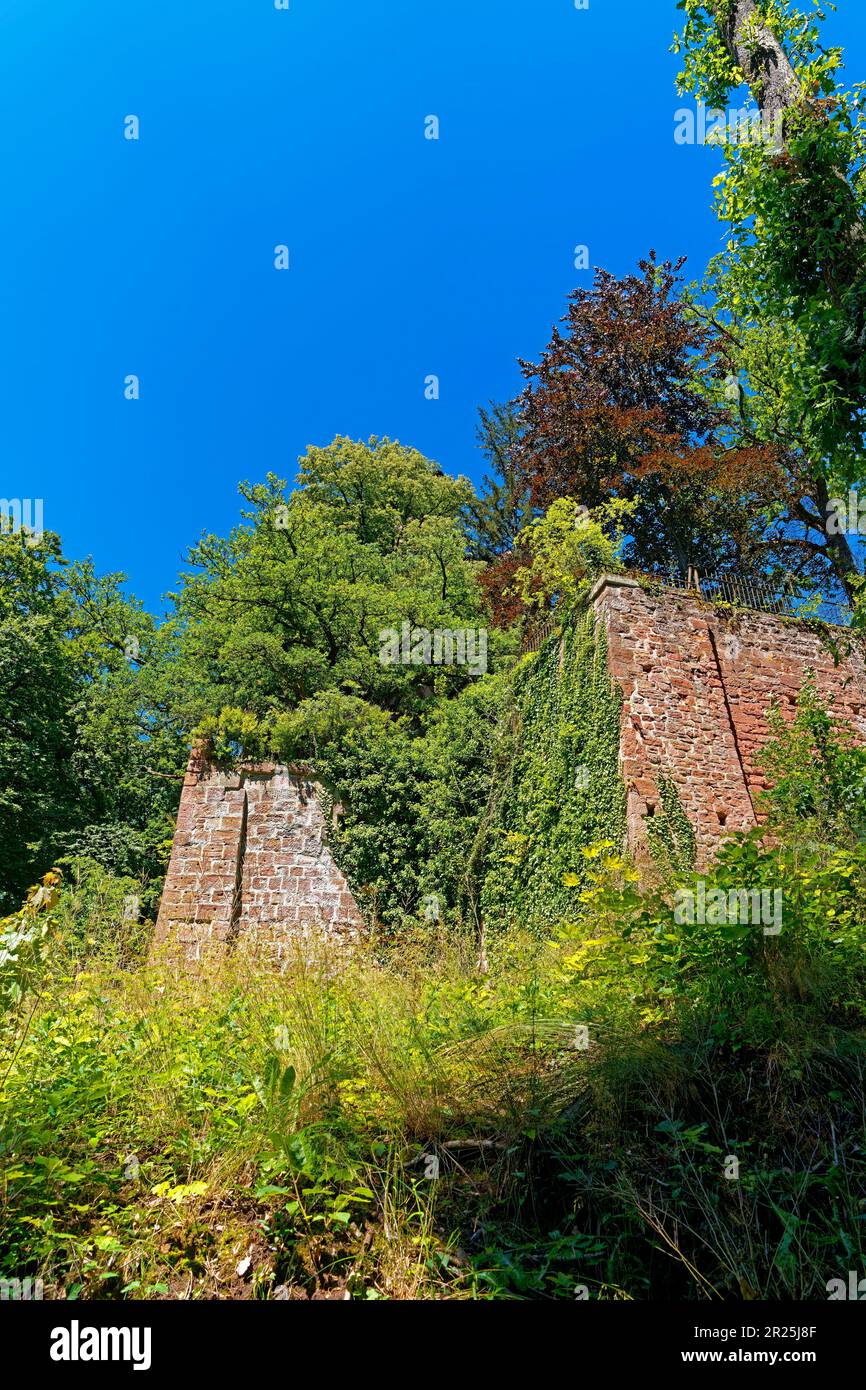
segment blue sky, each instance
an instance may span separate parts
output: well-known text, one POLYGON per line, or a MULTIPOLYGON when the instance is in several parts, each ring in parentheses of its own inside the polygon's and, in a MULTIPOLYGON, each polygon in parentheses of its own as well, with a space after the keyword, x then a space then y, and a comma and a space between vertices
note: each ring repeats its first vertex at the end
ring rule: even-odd
MULTIPOLYGON (((45 525, 61 534, 68 554, 129 575, 130 588, 157 612, 189 545, 204 531, 226 532, 238 517, 237 483, 272 471, 291 479, 305 447, 344 434, 393 436, 477 481, 484 467, 474 439, 477 406, 512 395, 520 382, 515 358, 538 354, 572 287, 592 280, 574 268, 574 247, 586 243, 592 263, 622 274, 653 246, 662 257, 688 255, 687 272, 698 277, 722 235, 710 209, 717 152, 673 143, 676 58, 667 51, 678 17, 674 0, 592 0, 586 12, 567 0, 294 0, 284 12, 271 0, 3 1, 0 17, 0 155, 4 172, 0 496, 44 498, 45 525), (276 245, 289 246, 290 270, 274 270, 276 245), (140 140, 123 138, 127 115, 140 117, 140 140), (140 378, 140 400, 124 399, 125 377, 140 378), (425 377, 439 376, 440 399, 425 400, 425 377), (428 115, 440 120, 439 141, 423 138, 428 115)), ((846 48, 848 81, 866 77, 866 4, 842 0, 825 33, 846 48)))

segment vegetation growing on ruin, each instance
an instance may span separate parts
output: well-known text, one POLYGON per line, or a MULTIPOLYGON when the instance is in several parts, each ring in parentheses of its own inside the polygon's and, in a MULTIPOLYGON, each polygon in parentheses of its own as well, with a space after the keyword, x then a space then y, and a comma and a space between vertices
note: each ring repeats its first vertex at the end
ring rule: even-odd
POLYGON ((282 976, 234 964, 212 978, 179 982, 155 966, 119 963, 104 899, 92 894, 73 934, 54 885, 2 926, 0 1068, 4 1181, 0 1197, 0 1273, 40 1274, 51 1297, 409 1298, 824 1298, 826 1280, 862 1264, 864 1017, 866 841, 851 814, 864 771, 839 731, 807 698, 794 731, 779 733, 771 757, 785 772, 780 800, 768 809, 785 824, 785 839, 771 845, 758 834, 733 837, 706 887, 785 883, 785 930, 773 937, 747 923, 677 925, 668 892, 644 889, 614 847, 601 842, 578 854, 560 918, 543 934, 516 927, 487 938, 487 970, 479 974, 474 932, 445 922, 422 922, 392 945, 371 944, 343 971, 330 958, 298 958, 282 976))
POLYGON ((488 867, 482 891, 483 917, 502 925, 549 925, 567 912, 570 893, 583 884, 587 865, 580 852, 603 840, 620 847, 625 833, 625 794, 619 769, 621 694, 607 671, 605 633, 596 629, 593 612, 581 612, 550 637, 536 654, 525 658, 514 679, 514 756, 499 787, 495 812, 488 834, 488 867))
POLYGON ((773 784, 761 830, 730 836, 709 869, 695 871, 695 840, 673 782, 662 775, 649 840, 655 863, 641 875, 624 853, 625 793, 618 766, 621 702, 585 598, 595 575, 627 563, 654 592, 672 570, 744 574, 852 600, 855 632, 866 621, 860 553, 829 522, 828 500, 862 478, 865 383, 864 122, 854 92, 839 87, 840 53, 821 47, 819 19, 786 0, 684 0, 682 90, 720 104, 745 82, 759 111, 781 116, 783 149, 748 142, 727 147, 716 208, 729 233, 700 290, 684 291, 679 266, 649 254, 621 278, 599 269, 591 288, 575 291, 538 362, 524 362, 521 396, 481 412, 481 443, 495 474, 480 490, 389 437, 310 447, 296 479, 243 483, 238 526, 193 544, 163 623, 145 613, 117 577, 68 560, 56 535, 0 534, 0 1278, 41 1276, 50 1297, 822 1299, 828 1280, 863 1266, 866 925, 866 753, 805 685, 792 723, 774 710, 764 764, 773 784), (312 948, 276 975, 231 958, 212 977, 179 979, 147 954, 190 743, 206 736, 217 760, 303 761, 327 789, 334 849, 369 926, 350 967, 312 948), (674 909, 679 896, 737 898, 744 888, 784 894, 784 931, 736 915, 702 920, 674 909), (483 663, 430 661, 423 645, 433 631, 485 633, 483 663))

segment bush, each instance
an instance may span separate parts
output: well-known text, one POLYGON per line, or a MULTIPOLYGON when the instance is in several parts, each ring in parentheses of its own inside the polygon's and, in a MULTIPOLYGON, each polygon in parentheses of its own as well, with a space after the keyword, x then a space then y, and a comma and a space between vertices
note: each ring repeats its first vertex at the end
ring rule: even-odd
POLYGON ((152 924, 143 919, 142 907, 145 885, 135 877, 116 875, 106 871, 98 861, 84 857, 74 857, 61 861, 63 880, 55 916, 65 951, 70 960, 79 963, 95 957, 106 963, 128 966, 141 959, 148 945, 152 924))

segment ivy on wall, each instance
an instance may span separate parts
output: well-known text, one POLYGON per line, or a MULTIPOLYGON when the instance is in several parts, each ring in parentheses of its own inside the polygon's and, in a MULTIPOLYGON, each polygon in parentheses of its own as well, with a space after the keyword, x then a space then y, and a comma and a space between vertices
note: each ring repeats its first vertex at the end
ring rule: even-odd
POLYGON ((549 923, 573 910, 574 889, 584 881, 589 865, 580 851, 605 838, 620 846, 625 832, 625 791, 619 771, 621 693, 608 672, 606 635, 591 611, 577 615, 520 666, 515 674, 516 748, 507 783, 498 802, 498 818, 490 837, 487 868, 481 895, 482 914, 489 927, 549 923))
POLYGON ((681 803, 676 786, 671 777, 663 773, 658 778, 660 806, 656 814, 647 821, 647 843, 656 866, 665 880, 675 879, 694 870, 697 856, 697 843, 694 829, 681 803))
POLYGON ((578 610, 535 654, 525 657, 516 668, 486 677, 437 709, 424 733, 414 736, 401 724, 374 737, 346 738, 319 755, 316 772, 341 802, 343 813, 331 834, 331 849, 369 920, 390 931, 425 914, 434 902, 437 918, 469 926, 478 938, 514 926, 536 926, 541 930, 574 911, 575 887, 588 882, 589 861, 580 852, 602 839, 621 845, 625 830, 625 792, 619 772, 621 695, 608 670, 605 632, 591 613, 578 610))

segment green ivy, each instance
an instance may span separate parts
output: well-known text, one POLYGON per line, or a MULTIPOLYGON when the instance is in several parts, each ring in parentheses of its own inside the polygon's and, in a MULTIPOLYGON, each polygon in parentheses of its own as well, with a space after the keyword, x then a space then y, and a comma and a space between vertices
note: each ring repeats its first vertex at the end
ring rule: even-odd
POLYGON ((619 771, 621 695, 608 670, 606 638, 590 611, 576 614, 532 656, 525 659, 515 673, 516 748, 491 835, 487 870, 481 896, 483 917, 489 925, 547 925, 573 910, 574 888, 582 885, 588 867, 580 851, 603 839, 621 844, 625 830, 625 791, 619 771))
POLYGON ((657 813, 647 821, 647 840, 653 859, 665 878, 675 877, 692 871, 695 866, 697 849, 695 831, 683 808, 674 782, 664 774, 660 774, 658 781, 660 806, 657 813))

